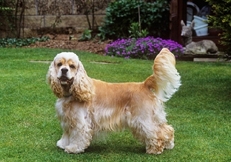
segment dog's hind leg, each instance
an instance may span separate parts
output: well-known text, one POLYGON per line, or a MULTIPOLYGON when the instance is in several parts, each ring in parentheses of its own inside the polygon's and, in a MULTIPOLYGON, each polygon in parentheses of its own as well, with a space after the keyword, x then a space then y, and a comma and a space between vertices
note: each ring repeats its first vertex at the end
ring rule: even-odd
POLYGON ((162 153, 164 149, 172 149, 174 146, 174 130, 170 125, 164 124, 160 124, 158 127, 157 133, 156 134, 157 136, 153 138, 147 138, 145 139, 146 147, 146 152, 150 154, 160 154, 162 153))
POLYGON ((164 143, 163 139, 158 136, 158 133, 151 132, 149 133, 153 133, 153 136, 151 137, 146 136, 145 140, 146 148, 146 153, 151 154, 161 154, 163 152, 164 148, 164 143))
POLYGON ((146 153, 151 154, 161 154, 164 150, 165 149, 172 149, 174 146, 174 130, 170 125, 164 124, 166 123, 161 124, 154 122, 150 116, 146 116, 146 118, 141 120, 137 119, 137 120, 132 122, 133 124, 134 125, 129 125, 132 130, 133 135, 146 145, 146 153))
POLYGON ((153 123, 150 118, 150 120, 149 121, 147 117, 145 120, 138 120, 134 122, 131 122, 135 125, 130 125, 130 127, 135 138, 136 138, 142 142, 146 145, 146 153, 151 154, 161 154, 163 151, 165 147, 165 143, 163 138, 160 136, 161 132, 159 124, 153 123))
POLYGON ((174 130, 172 126, 166 124, 162 124, 164 125, 161 125, 160 129, 159 134, 158 136, 162 138, 164 141, 164 145, 165 149, 172 149, 174 146, 174 130))
POLYGON ((156 134, 157 136, 158 137, 151 139, 148 138, 145 140, 146 144, 146 152, 150 154, 160 154, 162 153, 164 149, 172 149, 174 146, 174 129, 169 125, 165 124, 161 124, 158 126, 158 130, 156 134))

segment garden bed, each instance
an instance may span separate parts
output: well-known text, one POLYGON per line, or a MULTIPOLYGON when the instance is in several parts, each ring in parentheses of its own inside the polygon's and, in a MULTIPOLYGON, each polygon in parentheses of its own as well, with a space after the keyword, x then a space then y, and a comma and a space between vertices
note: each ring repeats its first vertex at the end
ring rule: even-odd
POLYGON ((37 42, 34 44, 29 45, 28 47, 36 47, 55 48, 59 48, 64 50, 65 51, 72 50, 76 50, 85 51, 102 55, 105 53, 105 48, 109 41, 105 41, 105 42, 98 40, 94 39, 89 41, 78 41, 81 35, 80 34, 72 35, 72 40, 69 39, 70 36, 69 35, 61 34, 59 35, 47 35, 45 36, 49 36, 50 39, 48 41, 44 42, 37 42))
MULTIPOLYGON (((102 55, 105 54, 105 48, 108 43, 110 43, 110 41, 105 41, 105 42, 98 40, 95 39, 87 41, 78 41, 81 35, 80 34, 74 35, 73 36, 74 39, 70 40, 69 39, 69 35, 68 35, 62 34, 64 35, 58 35, 52 36, 54 35, 48 35, 51 39, 45 42, 36 42, 36 43, 29 46, 27 47, 39 47, 56 48, 60 48, 64 50, 65 51, 72 50, 76 50, 85 51, 102 55)), ((178 55, 177 60, 182 61, 207 61, 205 62, 211 61, 215 61, 224 60, 222 56, 222 54, 215 55, 209 54, 194 54, 196 55, 189 54, 185 54, 180 56, 179 57, 178 55)))

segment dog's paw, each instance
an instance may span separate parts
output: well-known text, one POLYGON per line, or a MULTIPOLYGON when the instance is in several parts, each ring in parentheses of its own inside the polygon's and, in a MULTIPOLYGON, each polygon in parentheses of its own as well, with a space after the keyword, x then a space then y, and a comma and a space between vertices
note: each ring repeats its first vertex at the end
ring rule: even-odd
POLYGON ((165 144, 165 149, 173 149, 174 147, 174 142, 172 141, 169 142, 165 144))
POLYGON ((70 153, 78 154, 79 153, 84 152, 84 149, 80 149, 76 146, 78 145, 70 145, 65 147, 65 152, 70 153))
POLYGON ((162 146, 152 146, 148 148, 146 148, 146 153, 149 154, 157 154, 155 155, 161 154, 164 150, 163 144, 162 146))
POLYGON ((147 152, 145 153, 149 154, 153 154, 157 155, 162 153, 163 151, 163 150, 149 149, 145 151, 147 152))
POLYGON ((65 146, 62 139, 60 139, 59 142, 58 140, 56 144, 57 146, 58 147, 62 149, 65 149, 65 146))

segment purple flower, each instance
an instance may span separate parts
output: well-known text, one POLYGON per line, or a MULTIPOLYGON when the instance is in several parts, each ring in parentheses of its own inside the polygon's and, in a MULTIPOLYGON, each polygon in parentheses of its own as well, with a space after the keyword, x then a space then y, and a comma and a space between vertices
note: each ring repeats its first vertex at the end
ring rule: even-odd
POLYGON ((179 44, 176 42, 172 40, 166 40, 159 38, 150 37, 146 37, 144 38, 140 38, 136 39, 132 38, 124 39, 119 39, 107 45, 105 49, 105 54, 111 56, 117 56, 127 58, 133 58, 150 59, 154 59, 158 53, 159 53, 162 48, 168 48, 171 52, 177 56, 182 54, 183 52, 183 47, 179 44))

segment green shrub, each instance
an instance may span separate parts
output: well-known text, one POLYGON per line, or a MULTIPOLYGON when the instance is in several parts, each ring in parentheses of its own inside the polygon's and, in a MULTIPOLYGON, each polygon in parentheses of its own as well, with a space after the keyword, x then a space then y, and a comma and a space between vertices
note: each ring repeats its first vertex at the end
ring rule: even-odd
POLYGON ((118 0, 109 4, 109 5, 106 9, 106 14, 103 26, 99 27, 101 39, 102 38, 108 38, 112 39, 125 38, 129 37, 129 29, 132 23, 137 23, 139 18, 138 13, 138 6, 140 9, 140 15, 141 27, 145 27, 150 36, 157 36, 164 37, 164 34, 168 33, 169 19, 169 7, 168 0, 157 0, 154 2, 149 2, 133 0, 118 0))
POLYGON ((87 29, 85 30, 84 31, 80 39, 78 40, 81 41, 86 41, 91 39, 92 37, 92 33, 91 35, 92 30, 87 29))
POLYGON ((129 29, 129 35, 130 33, 129 37, 134 38, 138 38, 145 37, 149 34, 148 33, 147 29, 141 30, 140 27, 139 23, 135 22, 133 23, 132 23, 129 29))
POLYGON ((221 1, 213 0, 206 0, 212 7, 213 15, 209 15, 208 19, 212 26, 218 28, 222 30, 222 32, 220 36, 221 40, 221 42, 220 43, 226 47, 226 50, 227 54, 231 55, 231 6, 231 0, 225 0, 221 1))

